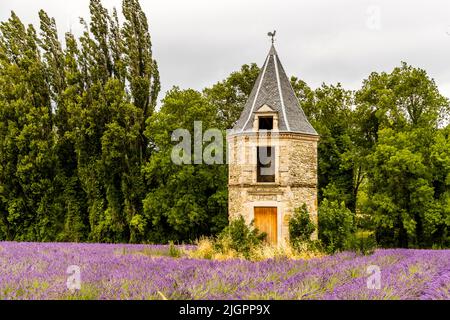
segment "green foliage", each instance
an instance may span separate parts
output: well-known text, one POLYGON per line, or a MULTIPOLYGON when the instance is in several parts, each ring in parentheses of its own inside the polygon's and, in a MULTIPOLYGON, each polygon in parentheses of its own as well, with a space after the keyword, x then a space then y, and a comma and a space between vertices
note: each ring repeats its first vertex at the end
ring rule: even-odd
POLYGON ((168 255, 173 258, 177 258, 181 256, 181 251, 174 245, 173 241, 170 241, 169 244, 169 248, 168 255))
POLYGON ((248 225, 241 214, 239 217, 232 220, 226 228, 219 234, 216 242, 215 243, 215 249, 221 251, 226 251, 227 248, 241 254, 246 258, 250 258, 252 250, 261 245, 262 245, 266 237, 266 233, 260 233, 258 229, 253 227, 253 223, 248 225))
POLYGON ((68 32, 65 37, 65 48, 59 41, 55 20, 41 10, 39 14, 41 31, 39 38, 31 25, 27 29, 15 14, 0 26, 0 81, 2 88, 0 99, 0 182, 1 187, 0 222, 2 238, 11 240, 72 241, 138 241, 143 239, 143 221, 138 214, 142 211, 142 201, 147 190, 141 168, 150 156, 149 142, 144 135, 145 121, 153 112, 159 88, 159 74, 151 53, 151 46, 146 19, 137 1, 124 1, 123 6, 125 18, 123 26, 119 26, 116 11, 111 16, 98 0, 90 0, 90 27, 81 19, 86 30, 78 40, 68 32), (125 81, 131 84, 131 93, 126 92, 125 81))
POLYGON ((375 237, 372 232, 362 232, 360 231, 350 235, 347 241, 346 245, 346 249, 365 255, 371 255, 376 250, 377 244, 375 237))
POLYGON ((295 209, 289 220, 289 233, 291 245, 296 249, 300 243, 309 242, 311 238, 312 233, 316 230, 316 226, 312 221, 309 213, 307 209, 306 204, 304 204, 300 207, 295 209))
POLYGON ((378 142, 373 152, 368 159, 372 165, 368 173, 370 178, 368 188, 370 197, 366 203, 366 210, 372 214, 374 219, 378 241, 384 246, 423 247, 444 241, 448 228, 448 212, 446 212, 446 206, 448 199, 448 192, 444 186, 443 176, 439 177, 440 173, 430 156, 435 149, 439 154, 442 149, 442 139, 436 145, 435 134, 428 129, 419 128, 396 133, 391 129, 380 130, 378 142))
POLYGON ((0 24, 0 180, 0 224, 6 239, 49 241, 56 234, 61 226, 59 205, 53 201, 59 190, 55 188, 54 182, 57 176, 56 166, 57 158, 54 151, 56 136, 52 126, 54 116, 52 112, 50 93, 46 80, 45 66, 42 60, 38 46, 39 42, 35 30, 31 25, 25 27, 13 11, 10 19, 0 24))
POLYGON ((364 80, 362 88, 356 94, 356 102, 358 107, 356 111, 361 132, 366 139, 369 145, 374 144, 377 140, 377 133, 379 128, 406 129, 413 127, 421 127, 436 128, 438 125, 448 113, 449 109, 448 100, 440 94, 434 80, 429 78, 425 71, 419 68, 415 68, 402 62, 401 66, 396 68, 390 73, 384 72, 380 73, 373 72, 368 79, 364 80))
MULTIPOLYGON (((193 139, 195 121, 202 121, 203 130, 216 127, 223 133, 235 123, 258 75, 259 69, 255 64, 246 64, 224 80, 201 92, 174 87, 164 97, 160 110, 155 110, 160 88, 158 67, 153 55, 148 20, 137 0, 123 0, 121 20, 116 10, 108 11, 99 0, 89 2, 90 19, 80 21, 84 30, 79 38, 68 32, 61 43, 55 20, 39 10, 39 32, 31 25, 25 26, 13 11, 9 19, 0 23, 0 240, 56 241, 144 242, 192 241, 203 236, 218 235, 228 223, 227 204, 227 166, 199 164, 176 165, 171 161, 172 133, 176 128, 186 128, 193 139)), ((374 238, 361 238, 355 232, 356 227, 374 235, 379 245, 386 247, 450 247, 450 151, 449 101, 439 93, 437 86, 424 70, 403 63, 389 72, 371 73, 357 92, 350 92, 339 85, 323 85, 313 91, 302 79, 291 77, 291 83, 308 118, 320 135, 318 155, 319 236, 328 252, 349 249, 369 252, 374 238)), ((258 237, 237 222, 232 224, 221 238, 233 244, 252 243, 258 237)), ((306 239, 312 228, 301 208, 292 224, 293 239, 306 239)), ((208 151, 206 142, 202 151, 208 151)))
POLYGON ((425 71, 402 63, 401 67, 396 68, 390 73, 372 73, 356 94, 356 136, 366 175, 366 198, 361 204, 361 210, 370 215, 378 243, 385 247, 430 247, 434 244, 449 245, 448 238, 448 182, 446 178, 449 172, 448 159, 448 128, 442 128, 443 121, 449 110, 449 101, 440 94, 434 81, 428 77, 425 71))
POLYGON ((253 63, 250 65, 243 65, 239 71, 231 73, 229 77, 221 82, 217 83, 210 88, 204 89, 204 94, 208 101, 217 108, 217 113, 219 128, 224 129, 222 130, 230 129, 238 119, 243 109, 245 103, 251 91, 260 70, 257 65, 253 63))
POLYGON ((319 208, 318 220, 319 228, 319 238, 322 242, 326 251, 331 253, 348 249, 348 244, 351 237, 355 231, 354 218, 354 214, 345 206, 344 202, 339 203, 336 201, 329 201, 324 198, 319 208))
POLYGON ((354 137, 352 104, 353 100, 351 92, 342 88, 341 84, 333 85, 324 85, 313 91, 302 81, 296 78, 291 78, 292 85, 309 120, 320 136, 318 147, 318 180, 319 202, 324 198, 339 201, 345 201, 350 210, 355 211, 356 205, 356 196, 362 180, 361 167, 357 150, 353 142, 354 137))
POLYGON ((203 235, 214 235, 223 229, 227 223, 227 167, 222 164, 213 165, 201 164, 188 164, 178 165, 172 162, 171 157, 172 149, 175 143, 171 141, 171 133, 178 128, 187 128, 192 138, 194 134, 194 121, 202 121, 203 128, 214 128, 216 120, 215 108, 199 92, 192 90, 181 90, 175 87, 167 93, 160 111, 149 119, 146 133, 157 148, 143 170, 149 184, 148 192, 144 200, 144 216, 149 223, 147 227, 153 242, 164 242, 168 240, 191 240, 196 239, 203 235))

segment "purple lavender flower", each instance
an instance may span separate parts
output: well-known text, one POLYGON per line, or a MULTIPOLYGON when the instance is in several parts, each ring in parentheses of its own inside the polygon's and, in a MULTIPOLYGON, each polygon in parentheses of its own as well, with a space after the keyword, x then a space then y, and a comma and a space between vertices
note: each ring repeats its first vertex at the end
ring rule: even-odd
MULTIPOLYGON (((0 299, 279 299, 450 299, 450 250, 411 250, 401 249, 377 250, 372 256, 359 256, 354 253, 346 252, 318 259, 304 260, 272 259, 256 262, 237 259, 224 261, 193 259, 187 257, 173 258, 168 256, 169 246, 158 245, 101 244, 0 242, 0 299), (74 291, 69 290, 66 283, 69 276, 66 272, 69 265, 79 266, 81 274, 81 289, 74 291), (367 267, 371 265, 379 266, 381 273, 381 289, 370 289, 367 285, 367 267)), ((184 249, 195 249, 192 245, 184 249)))

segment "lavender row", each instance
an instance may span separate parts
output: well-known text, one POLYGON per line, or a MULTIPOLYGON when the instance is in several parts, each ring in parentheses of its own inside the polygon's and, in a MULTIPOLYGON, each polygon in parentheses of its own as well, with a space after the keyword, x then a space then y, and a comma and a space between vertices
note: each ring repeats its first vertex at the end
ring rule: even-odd
MULTIPOLYGON (((258 262, 236 259, 224 261, 193 259, 184 256, 173 258, 167 256, 168 246, 158 245, 47 243, 28 243, 0 242, 0 299, 450 299, 450 250, 414 250, 400 249, 378 250, 371 256, 362 256, 349 252, 309 260, 271 259, 258 262), (69 290, 67 284, 67 268, 74 265, 80 268, 80 290, 69 290), (374 265, 380 268, 380 289, 368 287, 368 267, 374 265)), ((179 250, 193 250, 194 246, 180 246, 179 250)))

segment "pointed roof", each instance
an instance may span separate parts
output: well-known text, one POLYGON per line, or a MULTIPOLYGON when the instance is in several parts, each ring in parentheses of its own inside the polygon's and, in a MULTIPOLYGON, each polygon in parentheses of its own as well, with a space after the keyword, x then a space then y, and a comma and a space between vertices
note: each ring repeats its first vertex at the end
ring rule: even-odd
POLYGON ((241 114, 233 129, 233 133, 252 131, 255 112, 264 105, 270 106, 273 110, 278 112, 279 124, 279 131, 296 132, 314 135, 318 135, 315 130, 308 121, 305 114, 300 105, 288 78, 282 66, 277 53, 273 44, 272 44, 267 57, 241 114))

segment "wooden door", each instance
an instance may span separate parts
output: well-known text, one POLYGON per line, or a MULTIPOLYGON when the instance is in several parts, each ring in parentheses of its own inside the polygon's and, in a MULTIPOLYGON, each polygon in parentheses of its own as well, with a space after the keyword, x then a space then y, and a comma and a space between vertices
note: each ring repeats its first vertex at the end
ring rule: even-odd
POLYGON ((265 232, 267 235, 266 239, 269 244, 276 245, 277 243, 277 207, 254 207, 254 226, 260 230, 258 231, 265 232))

